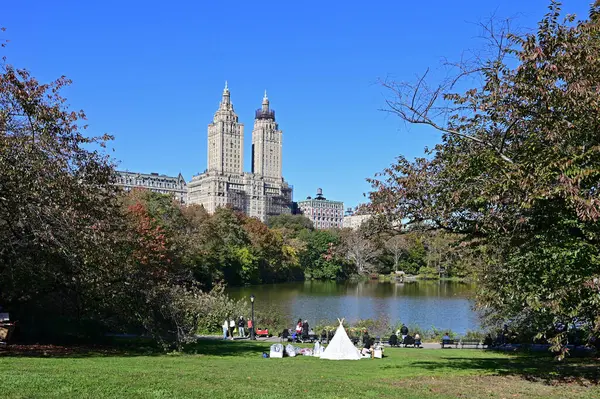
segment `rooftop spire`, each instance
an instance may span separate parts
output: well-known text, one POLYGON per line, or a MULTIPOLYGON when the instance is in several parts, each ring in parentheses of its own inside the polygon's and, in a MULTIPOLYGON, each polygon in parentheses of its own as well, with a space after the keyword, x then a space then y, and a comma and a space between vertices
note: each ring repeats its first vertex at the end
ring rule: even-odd
POLYGON ((225 87, 223 91, 222 100, 220 104, 220 109, 230 109, 231 107, 230 94, 228 87, 228 83, 229 82, 225 81, 225 87))
POLYGON ((262 103, 262 111, 268 111, 269 107, 269 101, 267 96, 267 92, 265 89, 265 91, 262 103))

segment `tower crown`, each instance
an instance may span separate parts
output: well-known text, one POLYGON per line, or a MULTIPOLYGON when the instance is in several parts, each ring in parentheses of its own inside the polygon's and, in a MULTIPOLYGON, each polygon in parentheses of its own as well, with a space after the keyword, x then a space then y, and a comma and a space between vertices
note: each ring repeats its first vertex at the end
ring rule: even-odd
POLYGON ((262 105, 261 109, 257 109, 255 113, 255 119, 264 119, 271 120, 275 121, 275 111, 270 109, 269 106, 269 100, 267 96, 267 91, 265 90, 264 96, 262 101, 262 105))
POLYGON ((228 84, 226 80, 222 96, 222 98, 219 109, 222 110, 231 110, 232 106, 230 96, 230 92, 228 88, 228 84))

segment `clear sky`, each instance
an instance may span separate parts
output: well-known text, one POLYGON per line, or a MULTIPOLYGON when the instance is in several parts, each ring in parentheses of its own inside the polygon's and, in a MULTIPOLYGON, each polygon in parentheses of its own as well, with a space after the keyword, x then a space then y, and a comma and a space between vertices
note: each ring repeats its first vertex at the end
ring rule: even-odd
MULTIPOLYGON (((283 133, 283 170, 285 179, 294 186, 294 200, 301 200, 321 186, 326 197, 354 206, 363 201, 369 186, 364 180, 390 164, 399 153, 411 158, 422 155, 424 146, 433 146, 440 136, 430 129, 405 126, 398 118, 381 111, 387 94, 376 79, 391 76, 399 80, 411 80, 428 67, 439 68, 442 58, 458 59, 464 50, 481 47, 477 23, 491 16, 516 18, 514 25, 533 28, 547 10, 548 0, 495 0, 295 1, 253 1, 22 0, 5 2, 0 9, 0 25, 8 28, 3 36, 11 41, 4 53, 11 64, 29 69, 41 82, 67 75, 74 83, 65 93, 72 107, 87 112, 91 134, 113 133, 114 154, 121 169, 177 175, 180 171, 187 180, 206 168, 207 126, 218 106, 225 80, 229 82, 233 105, 245 127, 245 170, 250 171, 250 149, 254 110, 260 107, 265 88, 283 133)), ((585 19, 590 0, 565 0, 563 10, 585 19)))

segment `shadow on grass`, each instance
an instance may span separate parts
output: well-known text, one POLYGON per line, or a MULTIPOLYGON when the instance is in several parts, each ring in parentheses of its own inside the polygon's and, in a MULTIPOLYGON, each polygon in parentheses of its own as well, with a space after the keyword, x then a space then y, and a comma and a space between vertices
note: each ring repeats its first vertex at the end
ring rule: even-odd
POLYGON ((517 376, 533 382, 541 382, 551 385, 559 384, 598 385, 600 381, 600 361, 596 359, 571 358, 561 362, 557 361, 550 354, 514 354, 507 358, 461 358, 443 357, 438 361, 420 361, 412 362, 411 366, 428 370, 461 370, 479 372, 485 372, 501 376, 517 376))
POLYGON ((271 342, 251 341, 240 341, 234 342, 222 340, 206 339, 207 340, 201 339, 196 342, 185 347, 184 353, 189 354, 196 354, 216 356, 235 356, 240 357, 261 355, 263 351, 268 353, 271 342))
MULTIPOLYGON (((68 358, 107 357, 156 356, 165 355, 168 351, 166 351, 153 341, 141 339, 125 339, 121 340, 115 340, 109 344, 95 345, 51 345, 41 344, 0 346, 0 357, 68 358)), ((181 354, 188 354, 222 356, 235 356, 239 357, 260 355, 264 351, 269 351, 269 343, 254 341, 235 342, 210 339, 200 339, 195 343, 186 345, 181 354)))

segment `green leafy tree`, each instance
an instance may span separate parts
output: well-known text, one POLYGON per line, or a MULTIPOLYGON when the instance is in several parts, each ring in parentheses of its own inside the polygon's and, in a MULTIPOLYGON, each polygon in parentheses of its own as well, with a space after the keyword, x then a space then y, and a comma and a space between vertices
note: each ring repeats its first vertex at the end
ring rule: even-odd
POLYGON ((306 217, 302 215, 287 215, 283 215, 273 216, 269 218, 267 224, 269 228, 276 229, 288 229, 298 233, 303 230, 314 230, 314 227, 312 221, 306 217))
POLYGON ((304 241, 306 245, 305 249, 299 254, 300 262, 307 277, 315 279, 336 279, 344 274, 344 263, 336 255, 335 248, 340 242, 339 237, 336 232, 329 230, 322 230, 308 231, 306 230, 301 232, 300 239, 304 241))
POLYGON ((483 261, 478 271, 479 291, 477 299, 490 324, 509 321, 514 328, 529 329, 545 335, 564 356, 566 333, 559 325, 576 325, 596 334, 600 332, 599 240, 600 122, 600 69, 599 2, 592 6, 589 19, 576 23, 572 15, 561 21, 559 4, 552 1, 549 12, 539 24, 537 32, 521 36, 485 25, 493 49, 489 58, 471 65, 459 64, 458 78, 432 86, 425 76, 416 83, 383 82, 393 93, 388 109, 410 123, 430 125, 442 132, 442 142, 430 152, 431 156, 410 162, 402 158, 373 180, 372 208, 394 219, 462 234, 478 246, 483 261), (462 93, 455 89, 462 78, 483 83, 462 93))

